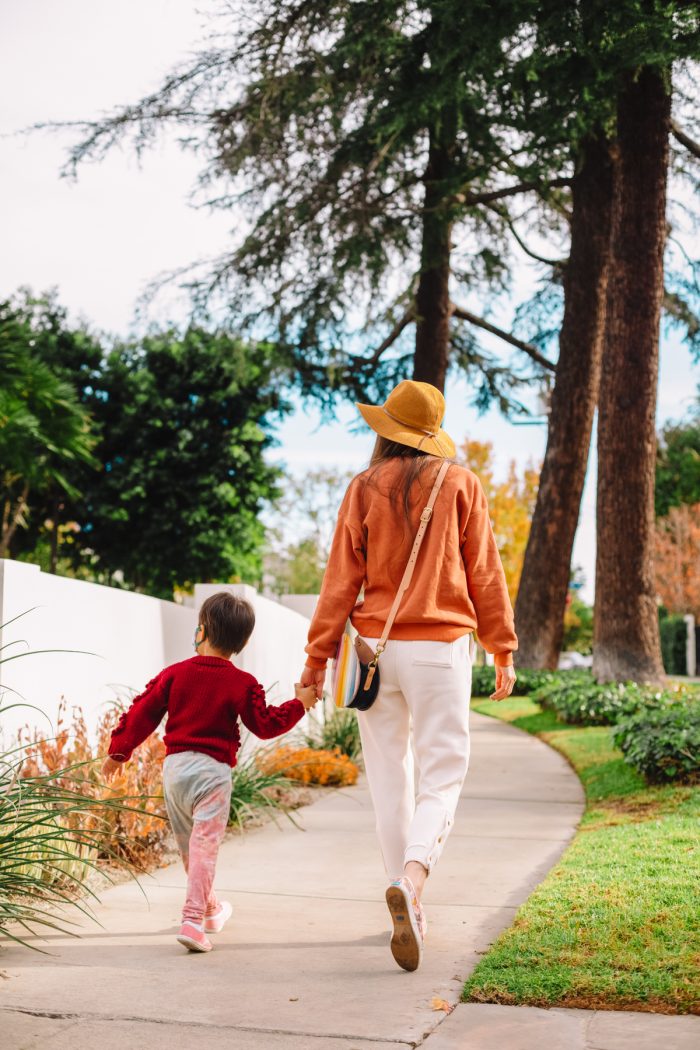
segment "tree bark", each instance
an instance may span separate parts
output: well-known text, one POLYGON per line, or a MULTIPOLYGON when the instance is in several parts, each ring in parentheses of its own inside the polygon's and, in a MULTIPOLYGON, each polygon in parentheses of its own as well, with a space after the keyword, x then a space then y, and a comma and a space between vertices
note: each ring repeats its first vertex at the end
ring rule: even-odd
POLYGON ((620 171, 613 212, 612 258, 599 406, 596 591, 593 672, 600 681, 625 680, 657 682, 663 679, 653 565, 654 527, 654 472, 656 448, 655 417, 658 370, 659 321, 663 291, 663 255, 666 236, 666 197, 670 120, 670 92, 662 72, 645 67, 636 79, 629 74, 619 94, 617 115, 620 171))
POLYGON ((416 333, 413 376, 415 380, 431 383, 443 392, 449 363, 450 323, 452 308, 449 285, 452 224, 446 207, 445 184, 451 169, 454 138, 451 134, 439 136, 431 128, 428 162, 424 178, 424 203, 420 275, 416 295, 416 333))
POLYGON ((569 585, 571 557, 585 477, 600 374, 605 324, 606 291, 610 259, 610 234, 613 198, 614 170, 609 141, 601 134, 585 142, 580 168, 573 182, 570 256, 564 272, 565 309, 559 340, 560 351, 550 409, 547 443, 536 504, 516 601, 515 616, 519 647, 516 659, 518 666, 537 668, 556 668, 563 636, 565 604, 569 585))
POLYGON ((27 500, 29 492, 29 485, 25 484, 21 494, 13 509, 11 503, 6 503, 3 515, 3 522, 2 533, 0 536, 0 558, 5 558, 9 556, 10 546, 13 538, 21 522, 28 505, 27 500))

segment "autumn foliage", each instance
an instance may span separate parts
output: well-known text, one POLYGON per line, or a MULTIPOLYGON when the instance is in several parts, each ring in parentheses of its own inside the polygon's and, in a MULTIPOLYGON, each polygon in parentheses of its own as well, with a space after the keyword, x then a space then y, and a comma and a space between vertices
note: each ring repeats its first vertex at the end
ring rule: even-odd
POLYGON ((353 761, 338 748, 327 750, 308 748, 296 748, 284 745, 259 755, 258 764, 264 773, 282 773, 285 777, 307 784, 315 784, 327 786, 344 786, 354 784, 357 780, 359 770, 353 761))
POLYGON ((491 520, 502 561, 511 601, 515 601, 536 500, 540 472, 530 463, 518 474, 515 461, 511 459, 506 479, 499 482, 494 479, 493 446, 491 442, 474 441, 466 439, 458 451, 458 461, 473 471, 478 477, 482 485, 488 502, 491 520))
POLYGON ((144 868, 157 863, 163 852, 169 833, 162 796, 162 764, 166 748, 155 733, 142 744, 109 785, 105 784, 100 773, 101 758, 107 751, 110 736, 122 710, 117 704, 101 718, 98 726, 96 747, 91 746, 81 708, 73 708, 68 722, 68 705, 62 700, 59 710, 56 736, 49 738, 28 728, 20 739, 25 745, 25 758, 22 768, 22 777, 33 777, 61 772, 55 783, 95 799, 120 799, 124 805, 117 808, 96 807, 94 812, 88 810, 75 815, 72 819, 82 821, 104 844, 104 855, 118 856, 144 868))
POLYGON ((668 611, 677 614, 692 614, 700 622, 700 502, 693 505, 682 505, 670 508, 667 516, 657 519, 655 542, 655 569, 657 594, 668 611))

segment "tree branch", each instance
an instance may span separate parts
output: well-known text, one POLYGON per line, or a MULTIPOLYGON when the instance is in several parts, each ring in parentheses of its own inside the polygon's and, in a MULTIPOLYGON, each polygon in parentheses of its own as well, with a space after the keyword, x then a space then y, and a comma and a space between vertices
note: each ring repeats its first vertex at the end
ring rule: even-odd
POLYGON ((536 347, 519 339, 511 334, 493 325, 484 319, 452 303, 452 316, 481 328, 494 335, 525 353, 542 367, 554 372, 556 371, 556 366, 539 352, 536 347))
POLYGON ((687 135, 676 122, 671 120, 671 132, 674 138, 686 148, 695 158, 700 159, 700 144, 687 135))
POLYGON ((544 264, 553 268, 560 268, 566 263, 566 259, 553 259, 542 256, 530 249, 517 232, 513 223, 509 221, 508 227, 513 237, 523 252, 534 260, 544 264))
POLYGON ((522 193, 537 190, 569 186, 573 182, 571 177, 560 177, 544 183, 533 181, 519 183, 509 187, 478 194, 465 193, 456 195, 455 198, 458 202, 469 206, 474 205, 487 204, 522 193))
POLYGON ((502 218, 506 223, 513 237, 523 252, 534 260, 555 268, 560 268, 566 264, 567 259, 552 259, 541 256, 528 247, 517 231, 513 221, 509 218, 506 210, 497 206, 489 205, 487 206, 502 218))
POLYGON ((365 361, 372 364, 376 364, 384 352, 394 343, 406 326, 415 319, 414 307, 410 307, 401 318, 380 345, 376 349, 370 358, 358 358, 358 360, 365 361))

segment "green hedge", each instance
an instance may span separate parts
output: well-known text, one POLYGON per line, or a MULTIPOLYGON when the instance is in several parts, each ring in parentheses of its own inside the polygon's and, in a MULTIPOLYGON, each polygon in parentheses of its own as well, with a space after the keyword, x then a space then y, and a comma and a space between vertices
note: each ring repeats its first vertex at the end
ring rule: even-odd
POLYGON ((565 679, 562 675, 554 676, 530 697, 544 708, 554 711, 561 722, 576 725, 613 725, 622 717, 634 713, 647 702, 650 692, 632 683, 597 683, 589 671, 571 672, 565 679))
POLYGON ((686 701, 655 709, 648 708, 619 723, 613 733, 614 744, 622 750, 626 761, 646 777, 650 782, 665 783, 670 781, 695 782, 700 781, 700 702, 686 701))
POLYGON ((661 649, 664 668, 667 674, 682 675, 687 674, 686 650, 687 638, 687 625, 682 616, 676 615, 661 616, 659 622, 661 649))
POLYGON ((531 699, 557 715, 558 720, 567 724, 588 726, 605 725, 615 725, 623 719, 645 710, 665 709, 681 702, 691 703, 699 698, 698 690, 691 687, 682 686, 672 689, 659 689, 630 682, 624 683, 597 683, 589 671, 574 671, 567 674, 553 675, 550 681, 531 694, 531 699))
MULTIPOLYGON (((512 695, 520 696, 528 694, 548 682, 555 672, 540 670, 518 669, 516 673, 517 677, 512 695)), ((472 667, 472 696, 488 696, 495 691, 495 671, 492 666, 476 665, 472 667)))

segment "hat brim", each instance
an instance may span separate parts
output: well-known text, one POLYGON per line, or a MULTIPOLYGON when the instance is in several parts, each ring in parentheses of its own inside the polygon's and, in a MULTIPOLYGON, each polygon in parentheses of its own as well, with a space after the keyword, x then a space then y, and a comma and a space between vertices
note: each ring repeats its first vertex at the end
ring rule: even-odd
POLYGON ((438 457, 448 459, 454 457, 457 450, 453 440, 444 430, 440 429, 435 437, 430 437, 418 430, 402 423, 388 416, 381 406, 376 406, 356 403, 356 406, 369 426, 379 435, 392 441, 400 443, 438 457))

